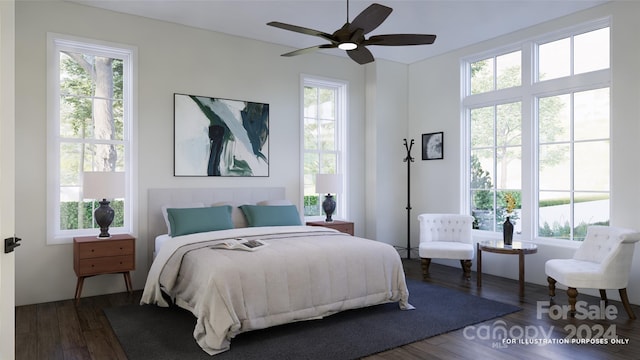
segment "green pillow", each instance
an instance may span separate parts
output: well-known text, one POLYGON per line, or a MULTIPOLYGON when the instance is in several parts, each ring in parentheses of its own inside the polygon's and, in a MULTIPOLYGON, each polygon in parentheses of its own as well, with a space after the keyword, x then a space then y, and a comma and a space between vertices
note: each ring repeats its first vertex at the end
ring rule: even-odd
POLYGON ((232 206, 226 206, 191 208, 168 208, 167 212, 171 230, 170 236, 173 237, 177 236, 210 231, 230 229, 234 227, 231 218, 232 206))
POLYGON ((299 214, 295 205, 277 206, 241 205, 240 207, 247 219, 248 225, 249 227, 270 226, 280 226, 301 225, 301 222, 299 214))

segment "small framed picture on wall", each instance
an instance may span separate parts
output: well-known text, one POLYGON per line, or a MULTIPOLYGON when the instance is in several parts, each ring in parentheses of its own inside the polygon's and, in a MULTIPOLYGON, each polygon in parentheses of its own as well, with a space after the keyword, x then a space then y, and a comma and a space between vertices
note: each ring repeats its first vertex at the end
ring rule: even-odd
POLYGON ((443 159, 443 132, 437 132, 433 133, 422 134, 422 160, 430 160, 443 159))

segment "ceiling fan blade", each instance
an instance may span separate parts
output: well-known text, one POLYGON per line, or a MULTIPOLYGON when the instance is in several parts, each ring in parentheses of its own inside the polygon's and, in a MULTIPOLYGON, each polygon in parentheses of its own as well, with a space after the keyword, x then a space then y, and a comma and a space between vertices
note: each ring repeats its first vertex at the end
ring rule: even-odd
POLYGON ((361 12, 351 23, 350 29, 363 29, 365 35, 370 32, 382 24, 386 18, 390 15, 393 9, 389 7, 375 3, 374 3, 361 12))
POLYGON ((356 49, 352 50, 348 50, 347 53, 350 58, 356 62, 362 65, 365 64, 372 62, 375 60, 371 52, 363 46, 358 46, 356 49))
POLYGON ((364 40, 361 39, 364 39, 364 33, 362 29, 357 29, 351 34, 350 41, 351 41, 355 43, 358 43, 364 40))
POLYGON ((300 49, 283 54, 281 56, 289 57, 308 53, 313 52, 320 49, 335 48, 338 46, 335 44, 322 44, 324 45, 319 45, 306 48, 300 49))
POLYGON ((317 36, 323 38, 332 42, 336 42, 335 41, 332 35, 324 32, 312 29, 280 22, 273 21, 266 24, 267 25, 291 31, 313 36, 317 36))
POLYGON ((388 35, 378 35, 372 36, 368 39, 364 41, 363 45, 397 46, 418 45, 426 45, 434 43, 436 39, 436 35, 418 34, 390 34, 388 35))

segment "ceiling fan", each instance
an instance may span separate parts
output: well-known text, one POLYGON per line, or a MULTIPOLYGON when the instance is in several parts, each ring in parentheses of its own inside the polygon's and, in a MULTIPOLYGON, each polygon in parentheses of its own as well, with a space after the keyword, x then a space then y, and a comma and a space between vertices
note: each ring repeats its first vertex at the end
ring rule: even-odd
POLYGON ((349 22, 349 1, 347 0, 347 21, 342 27, 331 34, 316 30, 275 21, 267 23, 267 25, 312 36, 316 36, 329 41, 329 43, 296 50, 281 55, 287 57, 304 54, 321 49, 338 48, 346 51, 351 59, 360 64, 367 64, 375 60, 372 53, 365 47, 369 45, 390 46, 423 45, 431 44, 436 40, 436 35, 418 34, 399 34, 375 35, 366 39, 364 35, 376 29, 391 13, 393 9, 389 7, 375 3, 369 6, 354 18, 353 22, 349 22))

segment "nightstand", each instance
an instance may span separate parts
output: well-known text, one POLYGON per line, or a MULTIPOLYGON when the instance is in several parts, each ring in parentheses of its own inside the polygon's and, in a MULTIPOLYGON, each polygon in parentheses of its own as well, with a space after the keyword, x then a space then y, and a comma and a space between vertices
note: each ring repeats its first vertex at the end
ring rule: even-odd
POLYGON ((334 220, 333 222, 317 221, 306 222, 306 225, 311 226, 320 226, 334 229, 347 234, 354 235, 354 223, 346 221, 334 220))
POLYGON ((124 278, 126 287, 128 292, 132 292, 132 286, 130 272, 135 270, 135 237, 124 234, 117 234, 107 238, 98 238, 94 236, 78 237, 74 237, 74 270, 77 276, 77 283, 75 295, 75 301, 78 302, 80 298, 85 278, 97 275, 122 273, 124 278))

